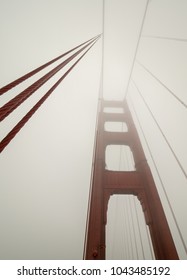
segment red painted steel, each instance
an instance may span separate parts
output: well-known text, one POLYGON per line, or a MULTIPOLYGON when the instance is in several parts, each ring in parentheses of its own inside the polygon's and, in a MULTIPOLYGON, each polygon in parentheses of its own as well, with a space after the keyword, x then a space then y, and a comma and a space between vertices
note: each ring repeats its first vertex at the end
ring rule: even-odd
POLYGON ((10 142, 16 135, 21 129, 29 120, 32 116, 46 100, 53 92, 57 87, 72 70, 77 64, 86 54, 93 46, 97 41, 100 38, 98 37, 86 51, 81 56, 65 73, 47 92, 31 109, 16 125, 5 137, 0 143, 0 153, 3 151, 10 142))
POLYGON ((7 116, 11 113, 28 98, 45 83, 59 71, 64 67, 72 60, 95 41, 98 39, 94 39, 87 44, 64 61, 54 68, 31 85, 20 93, 5 104, 0 108, 0 121, 4 120, 7 116))
POLYGON ((89 209, 89 216, 86 237, 86 242, 84 256, 85 259, 105 259, 105 231, 108 202, 111 195, 116 194, 132 194, 138 197, 141 203, 147 225, 149 226, 151 237, 156 259, 178 259, 178 255, 172 237, 155 184, 142 147, 140 141, 139 137, 126 102, 106 101, 102 100, 98 123, 98 131, 96 141, 95 159, 94 166, 92 183, 91 198, 89 209), (112 144, 119 145, 128 145, 133 153, 135 165, 135 171, 110 171, 105 169, 105 151, 107 146, 112 144), (128 128, 128 132, 106 132, 104 129, 104 125, 106 121, 125 121, 128 128), (106 107, 118 108, 120 107, 124 109, 124 114, 108 113, 104 113, 103 110, 106 107))
POLYGON ((91 39, 81 44, 70 50, 55 58, 39 67, 26 74, 10 83, 6 85, 0 89, 0 95, 1 95, 8 91, 19 84, 31 77, 37 73, 50 65, 60 59, 68 54, 73 51, 82 46, 90 41, 99 37, 101 35, 97 35, 91 39))

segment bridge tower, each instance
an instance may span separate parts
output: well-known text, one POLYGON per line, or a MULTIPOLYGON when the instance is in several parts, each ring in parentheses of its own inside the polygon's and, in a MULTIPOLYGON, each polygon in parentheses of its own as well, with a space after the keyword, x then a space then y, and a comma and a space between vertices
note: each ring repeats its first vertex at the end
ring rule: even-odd
POLYGON ((146 223, 149 227, 153 247, 156 259, 164 260, 165 259, 179 259, 162 206, 153 178, 137 133, 133 120, 126 102, 116 101, 109 101, 101 100, 100 103, 98 117, 98 123, 96 135, 95 149, 93 169, 90 198, 88 213, 88 218, 85 243, 84 259, 105 259, 105 250, 106 246, 105 241, 105 231, 107 220, 107 209, 110 196, 114 194, 131 194, 137 196, 141 203, 146 223), (131 150, 134 158, 135 166, 135 171, 114 171, 106 170, 105 165, 105 159, 106 147, 109 145, 127 145, 131 150), (105 122, 125 122, 128 128, 127 132, 109 132, 104 129, 105 122), (124 113, 108 113, 104 112, 104 108, 122 108, 124 113))

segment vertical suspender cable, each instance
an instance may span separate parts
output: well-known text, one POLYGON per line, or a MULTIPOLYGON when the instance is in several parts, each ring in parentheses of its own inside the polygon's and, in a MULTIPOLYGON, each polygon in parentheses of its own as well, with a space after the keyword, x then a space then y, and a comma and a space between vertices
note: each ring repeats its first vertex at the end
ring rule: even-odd
POLYGON ((151 245, 151 243, 150 236, 148 231, 149 229, 147 225, 146 227, 146 233, 148 241, 149 246, 152 259, 154 259, 154 254, 153 249, 151 245))
POLYGON ((118 197, 115 197, 115 203, 114 218, 115 218, 113 222, 112 220, 113 224, 114 222, 113 231, 112 243, 111 250, 111 256, 114 257, 115 257, 115 253, 114 250, 115 246, 116 232, 116 220, 117 222, 116 215, 117 211, 118 213, 118 208, 119 204, 118 201, 118 197))
MULTIPOLYGON (((132 228, 135 244, 135 248, 137 259, 138 257, 138 252, 137 243, 135 231, 134 222, 132 208, 131 199, 130 195, 128 195, 128 199, 130 211, 132 222, 132 228)), ((126 166, 127 170, 131 171, 130 170, 130 165, 127 151, 125 151, 124 158, 125 159, 126 157, 126 166)), ((123 129, 123 122, 122 124, 122 131, 123 129)), ((120 162, 121 160, 121 153, 120 155, 120 162)))
MULTIPOLYGON (((128 233, 129 225, 127 225, 128 220, 125 216, 127 216, 126 214, 127 212, 125 208, 124 206, 124 208, 124 226, 126 222, 126 227, 123 228, 125 228, 124 235, 125 235, 124 244, 127 245, 123 247, 128 247, 128 253, 127 258, 130 258, 130 254, 129 245, 130 243, 128 241, 129 238, 128 233), (126 232, 126 236, 125 234, 126 232)), ((123 150, 122 147, 124 146, 120 145, 119 157, 119 161, 118 170, 121 171, 122 159, 122 154, 123 150)), ((122 122, 121 128, 121 132, 123 132, 123 124, 122 122)), ((126 205, 127 201, 126 198, 124 202, 126 205)), ((126 161, 124 164, 127 165, 128 165, 126 161)))
POLYGON ((101 70, 101 90, 100 97, 103 98, 104 92, 104 50, 105 44, 104 39, 105 41, 105 34, 104 36, 105 32, 105 0, 103 0, 102 15, 102 55, 101 70))
POLYGON ((132 260, 134 256, 133 251, 133 245, 131 232, 130 221, 130 217, 128 204, 126 202, 127 217, 128 225, 128 229, 130 244, 131 254, 131 258, 132 260))
POLYGON ((130 259, 130 245, 128 231, 128 223, 127 216, 126 205, 126 201, 124 204, 124 212, 125 216, 124 214, 125 218, 125 226, 126 240, 127 254, 127 259, 130 259))
POLYGON ((120 200, 121 202, 121 209, 119 215, 120 213, 120 218, 121 224, 120 222, 121 228, 121 242, 120 246, 121 244, 120 250, 121 248, 121 259, 128 259, 127 252, 128 243, 127 240, 127 227, 125 225, 126 220, 125 215, 125 207, 124 209, 125 204, 124 197, 120 200))
POLYGON ((126 222, 125 213, 125 209, 124 205, 125 206, 123 202, 123 207, 122 211, 124 212, 124 216, 123 229, 123 234, 124 232, 123 236, 124 252, 124 259, 128 259, 129 257, 128 247, 127 236, 127 228, 125 222, 126 222))
POLYGON ((132 220, 132 226, 133 232, 135 243, 135 248, 137 259, 138 257, 138 252, 137 243, 135 231, 134 222, 132 208, 131 200, 129 196, 129 201, 130 209, 132 220))
POLYGON ((138 230, 140 238, 140 243, 143 256, 144 261, 145 259, 145 254, 143 246, 142 237, 140 227, 138 215, 136 206, 135 199, 132 201, 134 201, 135 211, 136 221, 137 219, 138 230))
POLYGON ((159 179, 162 187, 162 189, 164 193, 170 210, 174 221, 180 237, 182 243, 185 251, 187 255, 187 247, 184 240, 181 232, 176 218, 173 210, 169 199, 166 191, 160 174, 155 161, 153 156, 149 145, 144 132, 141 124, 135 109, 133 103, 131 99, 131 101, 132 107, 134 112, 140 128, 146 144, 151 157, 153 163, 159 179))

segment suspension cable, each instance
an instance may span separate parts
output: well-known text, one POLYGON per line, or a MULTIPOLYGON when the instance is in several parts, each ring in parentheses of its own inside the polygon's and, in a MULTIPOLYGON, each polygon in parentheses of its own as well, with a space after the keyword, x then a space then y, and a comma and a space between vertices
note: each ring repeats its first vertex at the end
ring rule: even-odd
POLYGON ((112 245, 111 252, 111 256, 115 256, 114 252, 115 244, 116 235, 117 221, 116 217, 117 215, 119 205, 118 198, 119 197, 115 197, 115 204, 114 217, 115 217, 114 221, 112 221, 114 224, 113 230, 112 245))
POLYGON ((41 99, 34 105, 31 109, 17 124, 5 137, 0 143, 0 154, 4 149, 26 123, 38 109, 51 94, 56 88, 63 80, 72 70, 77 64, 85 55, 93 46, 97 41, 100 38, 96 38, 98 39, 92 43, 92 44, 77 61, 73 64, 59 80, 55 83, 41 99))
MULTIPOLYGON (((130 211, 131 215, 132 223, 133 232, 135 244, 135 248, 137 259, 138 257, 138 250, 136 237, 135 230, 133 215, 132 206, 130 197, 128 194, 128 199, 130 207, 130 211)), ((130 161, 131 161, 131 167, 132 165, 132 164, 134 160, 133 161, 132 157, 130 158, 132 159, 129 159, 128 154, 126 149, 124 156, 125 159, 126 157, 127 165, 127 170, 130 171, 130 161)), ((133 156, 131 155, 133 154, 131 154, 129 155, 133 156)))
MULTIPOLYGON (((125 218, 124 225, 126 222, 126 227, 123 227, 127 230, 124 231, 124 238, 125 236, 125 231, 126 233, 126 239, 124 239, 124 245, 125 243, 128 247, 128 254, 127 258, 130 258, 130 250, 129 248, 130 242, 128 242, 129 240, 129 236, 132 236, 127 232, 131 230, 130 229, 129 220, 127 216, 129 216, 125 213, 127 213, 127 209, 126 208, 126 211, 124 207, 124 213, 126 217, 125 218)), ((123 152, 122 147, 124 146, 120 145, 119 158, 119 163, 118 170, 120 171, 122 167, 122 154, 123 152)), ((127 165, 127 170, 128 168, 128 164, 127 155, 125 158, 125 154, 124 156, 124 160, 126 158, 126 160, 125 164, 127 165)), ((121 123, 121 132, 123 132, 123 123, 121 123)), ((127 200, 125 200, 125 205, 127 202, 127 200)), ((126 247, 125 244, 124 246, 126 247)), ((127 205, 126 207, 127 208, 127 205)))
POLYGON ((132 236, 131 233, 130 218, 129 208, 128 203, 127 205, 128 199, 126 203, 127 214, 128 228, 130 242, 131 252, 131 259, 135 258, 134 257, 133 246, 132 236))
POLYGON ((26 74, 10 83, 6 85, 0 89, 0 95, 4 95, 3 94, 11 89, 34 75, 48 66, 60 59, 68 54, 73 51, 92 40, 96 39, 99 35, 98 35, 87 41, 66 52, 59 56, 46 63, 39 67, 26 74))
POLYGON ((187 108, 187 104, 186 104, 173 92, 158 78, 146 67, 140 62, 137 60, 135 61, 145 70, 155 79, 168 91, 169 91, 174 98, 178 101, 186 108, 187 108))
MULTIPOLYGON (((122 163, 122 145, 120 145, 119 148, 120 149, 119 152, 119 160, 118 169, 120 172, 122 165, 121 167, 122 163)), ((122 122, 121 128, 121 132, 123 132, 123 124, 122 122)))
POLYGON ((46 82, 52 77, 79 54, 86 48, 100 37, 99 35, 99 37, 93 40, 87 44, 74 54, 61 63, 42 77, 15 97, 13 98, 8 102, 0 108, 0 121, 2 121, 4 119, 11 113, 28 98, 38 89, 46 82))
MULTIPOLYGON (((126 205, 127 205, 126 207, 128 211, 127 219, 128 223, 128 229, 130 238, 131 250, 131 256, 133 260, 134 258, 133 246, 132 237, 131 231, 130 220, 130 214, 131 216, 131 222, 132 220, 132 215, 131 210, 129 214, 129 210, 130 206, 129 201, 129 195, 127 195, 126 200, 126 205)), ((127 171, 128 170, 130 169, 129 164, 127 152, 126 150, 123 150, 124 157, 123 157, 126 167, 127 171)), ((122 129, 123 127, 123 122, 122 124, 122 129)), ((122 146, 120 146, 121 148, 122 150, 122 146)), ((122 151, 121 149, 121 153, 122 155, 122 151)), ((131 224, 132 226, 132 223, 131 224)))
POLYGON ((135 210, 135 214, 137 222, 138 230, 140 238, 140 243, 143 256, 144 261, 145 259, 145 254, 143 246, 142 238, 142 234, 141 233, 139 220, 136 206, 135 199, 135 197, 133 201, 134 201, 135 210))
POLYGON ((187 39, 185 38, 178 38, 172 37, 158 36, 146 35, 142 35, 142 37, 147 38, 159 39, 166 40, 179 41, 183 42, 187 42, 187 39))
MULTIPOLYGON (((121 170, 122 158, 122 153, 124 154, 123 159, 123 160, 125 163, 124 165, 126 166, 127 170, 130 170, 130 167, 128 155, 126 150, 122 150, 123 145, 120 145, 120 149, 119 162, 119 171, 121 170)), ((130 212, 132 223, 131 222, 132 227, 133 235, 135 243, 135 250, 137 258, 138 258, 138 252, 136 236, 135 232, 134 221, 133 217, 132 206, 130 202, 130 198, 128 194, 127 196, 126 203, 129 202, 130 212)), ((121 126, 121 133, 124 129, 124 123, 122 123, 121 126)), ((128 219, 127 219, 129 223, 128 225, 129 231, 130 232, 130 221, 128 216, 128 219)), ((132 249, 132 258, 134 258, 133 250, 133 246, 132 249)), ((129 235, 131 239, 130 242, 132 239, 132 235, 130 234, 129 235)), ((126 241, 127 243, 127 240, 126 241)), ((132 242, 131 243, 132 245, 132 242)), ((130 258, 130 255, 129 256, 130 258)))
MULTIPOLYGON (((126 217, 125 219, 124 217, 124 222, 122 224, 123 228, 123 232, 122 239, 123 237, 124 251, 123 249, 124 255, 124 259, 129 259, 129 251, 127 239, 127 232, 126 221, 126 217)), ((125 217, 125 209, 124 205, 125 206, 123 202, 122 207, 122 211, 121 211, 124 216, 125 217)))
POLYGON ((105 38, 105 0, 103 0, 102 16, 102 54, 101 69, 101 91, 100 95, 102 96, 99 96, 103 98, 104 92, 104 56, 105 40, 104 42, 105 38))
POLYGON ((162 189, 165 195, 166 199, 167 202, 172 215, 174 221, 180 237, 182 243, 185 251, 187 255, 187 247, 184 240, 180 229, 174 212, 168 196, 163 182, 159 171, 158 169, 149 145, 147 140, 142 126, 140 122, 139 118, 137 114, 133 103, 131 98, 130 97, 131 104, 135 115, 139 125, 141 131, 148 149, 149 152, 153 163, 159 179, 162 187, 162 189))
POLYGON ((130 259, 130 244, 129 240, 128 227, 127 211, 126 210, 126 200, 124 204, 123 204, 124 220, 125 230, 124 234, 126 238, 125 239, 126 242, 125 242, 127 250, 127 259, 130 259))
POLYGON ((130 82, 134 67, 134 66, 136 59, 137 54, 139 45, 140 42, 143 29, 145 20, 147 13, 149 2, 149 0, 147 0, 144 13, 142 21, 140 30, 137 42, 134 56, 130 72, 126 88, 125 95, 124 99, 126 99, 128 92, 130 82))
POLYGON ((98 100, 96 116, 95 123, 96 123, 95 128, 95 132, 93 148, 92 163, 91 167, 90 184, 88 199, 87 210, 86 225, 84 242, 83 257, 83 259, 86 259, 86 251, 88 232, 89 223, 89 219, 91 203, 92 189, 93 179, 95 164, 96 153, 97 143, 97 139, 99 131, 98 128, 99 119, 99 115, 101 107, 101 103, 102 97, 101 99, 102 93, 102 87, 101 78, 100 80, 100 85, 99 96, 98 100))
POLYGON ((129 198, 130 212, 131 212, 132 222, 133 233, 135 242, 135 248, 137 259, 138 257, 138 250, 136 237, 135 230, 134 222, 133 215, 132 206, 130 196, 129 198))
POLYGON ((151 255, 152 259, 155 259, 152 246, 151 243, 149 232, 149 229, 147 225, 146 226, 146 233, 148 242, 151 255))
POLYGON ((143 101, 145 105, 155 122, 160 132, 167 144, 170 149, 170 150, 172 153, 179 166, 185 177, 187 180, 187 174, 184 169, 175 153, 166 137, 162 130, 153 114, 144 98, 139 89, 134 81, 133 82, 137 90, 143 101))
POLYGON ((90 180, 90 185, 88 199, 87 213, 86 222, 85 236, 84 240, 83 259, 87 258, 86 257, 87 236, 88 235, 89 219, 91 203, 92 187, 94 170, 95 164, 96 151, 97 143, 98 129, 99 115, 101 107, 101 102, 103 95, 103 82, 104 60, 104 23, 105 5, 105 0, 103 0, 102 15, 102 58, 101 70, 100 81, 100 88, 99 92, 97 108, 96 117, 95 133, 93 149, 92 164, 90 180))
MULTIPOLYGON (((119 227, 120 231, 118 232, 120 232, 118 240, 119 247, 118 252, 120 251, 120 259, 124 259, 125 255, 125 250, 124 250, 126 243, 124 232, 124 222, 122 222, 122 218, 124 218, 123 211, 122 213, 123 209, 123 197, 119 195, 118 196, 120 204, 120 207, 118 213, 118 218, 119 216, 118 222, 120 225, 120 229, 119 227)), ((118 230, 116 227, 116 231, 118 230)))

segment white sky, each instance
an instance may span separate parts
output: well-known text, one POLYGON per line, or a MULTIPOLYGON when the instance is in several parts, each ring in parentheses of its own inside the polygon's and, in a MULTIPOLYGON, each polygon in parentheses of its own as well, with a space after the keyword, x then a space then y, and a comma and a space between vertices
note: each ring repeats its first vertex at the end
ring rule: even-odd
MULTIPOLYGON (((82 259, 87 206, 97 105, 100 81, 102 39, 94 47, 25 126, 1 155, 0 164, 0 222, 1 226, 0 237, 0 259, 82 259)), ((0 82, 2 86, 62 53, 102 32, 102 0, 96 0, 26 0, 0 0, 0 36, 1 40, 0 67, 1 78, 0 82)), ((124 97, 146 1, 142 0, 105 0, 105 11, 104 98, 120 99, 124 97)), ((166 189, 184 239, 187 237, 187 226, 183 216, 186 211, 186 180, 151 117, 134 85, 130 83, 128 97, 130 107, 134 104, 166 189)), ((175 98, 136 62, 132 77, 150 107, 186 171, 187 164, 186 149, 187 134, 185 123, 187 119, 186 109, 174 99, 175 98)), ((137 56, 138 61, 144 65, 181 99, 186 102, 186 71, 187 61, 186 42, 142 37, 137 56)), ((143 35, 187 38, 187 2, 183 0, 152 0, 149 5, 143 35)), ((149 154, 147 154, 169 221, 181 258, 187 258, 172 217, 163 191, 149 154)), ((0 126, 1 139, 7 132, 24 114, 47 88, 45 86, 0 126)), ((17 92, 14 90, 1 99, 2 104, 17 92)), ((144 140, 142 140, 146 153, 147 149, 144 140)), ((135 118, 140 135, 141 131, 135 118)))

